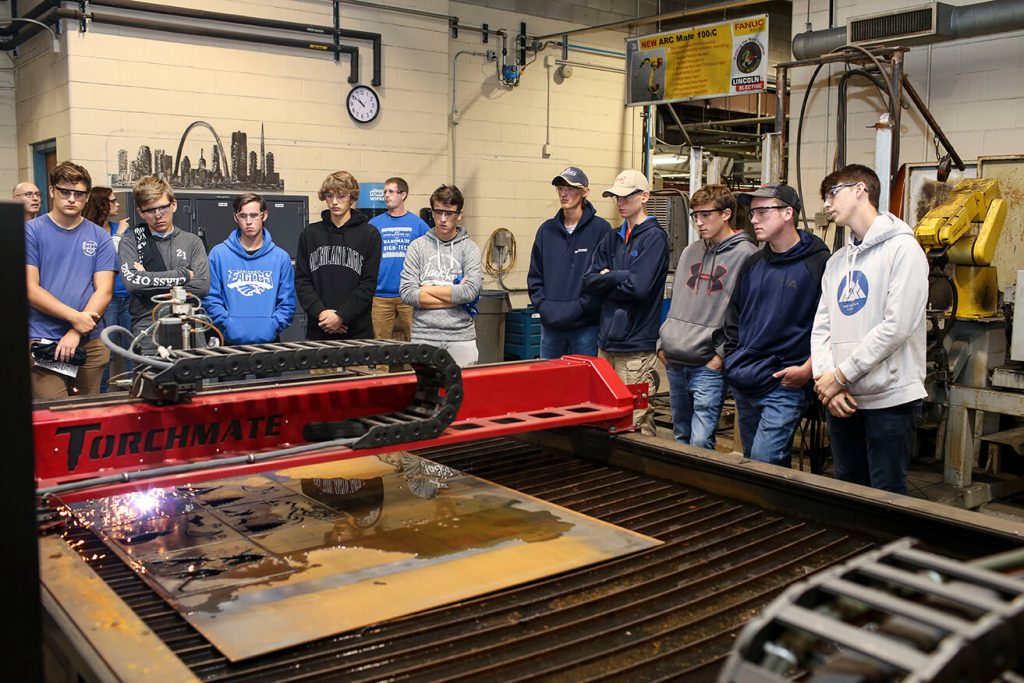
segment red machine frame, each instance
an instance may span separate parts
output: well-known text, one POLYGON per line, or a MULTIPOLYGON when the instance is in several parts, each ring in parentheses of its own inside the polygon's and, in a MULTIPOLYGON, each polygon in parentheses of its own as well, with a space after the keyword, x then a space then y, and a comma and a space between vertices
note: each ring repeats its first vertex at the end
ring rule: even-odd
MULTIPOLYGON (((406 373, 339 379, 326 378, 250 389, 240 386, 217 387, 182 404, 158 406, 134 399, 85 405, 80 403, 35 408, 33 415, 36 484, 38 489, 105 476, 228 457, 304 444, 303 429, 310 422, 327 422, 387 413, 407 405, 416 389, 416 375, 406 373)), ((569 356, 554 360, 471 367, 462 371, 464 398, 454 422, 437 438, 372 449, 333 448, 284 458, 198 470, 140 481, 105 484, 60 495, 66 502, 156 488, 374 454, 402 448, 420 448, 587 423, 617 432, 632 430, 632 410, 647 406, 646 385, 625 386, 606 361, 584 356, 569 356)))

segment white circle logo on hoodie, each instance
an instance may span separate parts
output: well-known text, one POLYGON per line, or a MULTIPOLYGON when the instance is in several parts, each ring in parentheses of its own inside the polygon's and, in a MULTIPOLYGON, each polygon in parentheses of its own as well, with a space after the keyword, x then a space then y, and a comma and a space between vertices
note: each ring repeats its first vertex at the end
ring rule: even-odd
POLYGON ((869 290, 868 280, 863 272, 854 270, 848 273, 840 282, 837 294, 837 302, 841 313, 847 316, 851 316, 863 309, 866 304, 869 290))

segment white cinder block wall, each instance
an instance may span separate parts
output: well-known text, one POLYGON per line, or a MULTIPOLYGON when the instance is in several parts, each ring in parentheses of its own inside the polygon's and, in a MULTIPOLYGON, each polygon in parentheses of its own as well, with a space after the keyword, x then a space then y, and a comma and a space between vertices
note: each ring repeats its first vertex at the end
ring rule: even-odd
MULTIPOLYGON (((991 155, 1024 154, 1024 30, 910 48, 905 61, 905 72, 964 161, 991 155)), ((836 86, 843 67, 823 68, 812 91, 806 116, 802 160, 804 198, 810 215, 821 207, 817 186, 827 169, 831 169, 836 147, 836 86)), ((874 124, 883 108, 874 88, 861 79, 850 80, 847 134, 847 162, 874 165, 874 124)), ((914 108, 902 112, 900 163, 936 161, 932 136, 923 118, 914 108)), ((845 25, 849 18, 921 4, 916 0, 838 0, 835 16, 835 26, 845 25)), ((809 12, 813 30, 828 29, 828 0, 807 0, 793 4, 793 35, 804 32, 809 12)), ((791 139, 795 142, 797 116, 813 67, 806 67, 791 72, 791 139)), ((796 172, 795 149, 791 147, 789 178, 795 184, 796 172)), ((966 5, 975 3, 953 0, 949 4, 966 5)))
MULTIPOLYGON (((349 67, 346 55, 339 64, 321 53, 94 24, 82 35, 70 24, 59 55, 49 55, 49 40, 40 35, 24 46, 16 63, 17 155, 5 154, 0 172, 11 179, 31 177, 30 145, 56 137, 58 159, 72 159, 90 169, 96 184, 108 183, 122 147, 133 160, 140 144, 174 155, 184 129, 195 120, 206 121, 216 130, 229 155, 232 130, 246 131, 249 151, 257 148, 261 123, 287 194, 309 194, 313 217, 323 208, 314 195, 327 172, 347 169, 363 182, 380 182, 392 175, 403 175, 411 184, 410 209, 423 207, 435 186, 452 180, 451 86, 457 80, 454 178, 468 199, 464 223, 481 248, 493 230, 504 226, 517 238, 518 262, 505 284, 523 288, 534 232, 558 208, 549 180, 568 164, 582 165, 591 177, 598 212, 613 221, 615 206, 599 194, 622 168, 638 165, 641 151, 638 111, 623 108, 624 75, 577 68, 572 78, 551 86, 550 158, 544 158, 548 71, 542 54, 525 70, 517 89, 502 89, 496 81, 494 64, 474 55, 460 56, 456 72, 451 71, 457 51, 482 52, 500 47, 494 35, 485 46, 477 32, 463 31, 453 40, 443 20, 342 4, 342 22, 345 27, 383 34, 382 114, 369 125, 355 125, 345 112, 349 67)), ((504 28, 513 36, 524 19, 532 35, 572 28, 573 24, 438 0, 403 4, 456 17, 468 24, 504 28)), ((201 4, 204 9, 331 25, 331 3, 220 0, 201 4)), ((208 166, 212 163, 213 135, 198 127, 190 133, 185 149, 195 167, 202 146, 208 166)), ((581 35, 576 42, 622 52, 622 32, 581 35)), ((361 82, 368 84, 372 74, 371 47, 367 42, 345 41, 360 47, 361 82)), ((621 69, 622 59, 573 52, 572 59, 621 69)), ((10 104, 9 90, 0 90, 0 108, 10 104)), ((4 128, 0 126, 0 151, 4 148, 4 128)), ((518 296, 513 305, 525 305, 525 297, 518 296)), ((554 47, 544 54, 561 55, 554 47)))

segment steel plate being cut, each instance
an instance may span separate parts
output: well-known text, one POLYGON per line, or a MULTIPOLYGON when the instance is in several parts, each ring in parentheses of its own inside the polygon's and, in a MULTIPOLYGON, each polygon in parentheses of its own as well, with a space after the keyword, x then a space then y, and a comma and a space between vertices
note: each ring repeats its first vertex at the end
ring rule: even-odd
POLYGON ((394 453, 180 487, 94 500, 70 506, 72 511, 229 659, 237 661, 552 575, 660 545, 661 541, 635 533, 406 453, 394 453))

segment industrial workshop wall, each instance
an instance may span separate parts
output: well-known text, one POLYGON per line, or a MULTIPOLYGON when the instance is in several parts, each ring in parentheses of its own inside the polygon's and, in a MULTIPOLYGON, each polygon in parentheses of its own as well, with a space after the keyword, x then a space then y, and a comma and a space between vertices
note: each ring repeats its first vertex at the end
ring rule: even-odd
MULTIPOLYGON (((560 56, 559 49, 549 48, 528 65, 514 89, 499 85, 494 62, 473 54, 502 48, 498 35, 483 44, 478 32, 463 30, 453 40, 446 20, 342 4, 343 27, 380 33, 384 42, 380 116, 370 124, 355 124, 345 110, 349 68, 347 55, 338 63, 324 53, 92 23, 84 35, 67 19, 59 55, 51 53, 49 35, 40 35, 23 45, 15 63, 17 114, 17 158, 2 160, 4 177, 30 177, 30 144, 55 137, 59 159, 71 158, 89 168, 97 185, 119 173, 119 150, 126 150, 120 165, 131 164, 141 145, 174 156, 185 129, 196 120, 208 122, 229 149, 233 131, 246 132, 250 152, 258 148, 261 126, 286 192, 311 195, 311 212, 323 208, 314 195, 325 174, 346 168, 362 182, 381 182, 391 175, 402 175, 411 183, 410 209, 426 206, 430 191, 453 176, 468 198, 464 223, 481 247, 496 227, 512 229, 520 246, 518 264, 505 283, 524 287, 529 250, 536 227, 558 209, 549 180, 569 164, 583 165, 591 177, 598 212, 612 220, 615 205, 599 196, 620 169, 640 163, 638 111, 623 108, 622 59, 598 53, 572 53, 571 59, 612 70, 577 68, 571 78, 551 83, 549 118, 546 55, 560 56)), ((458 17, 462 23, 508 30, 509 60, 514 59, 512 38, 524 20, 531 35, 571 28, 572 24, 437 0, 426 2, 406 0, 392 4, 458 17)), ((331 4, 297 0, 218 0, 202 4, 205 10, 331 25, 331 4)), ((205 126, 190 130, 185 151, 195 169, 201 148, 208 168, 213 164, 214 137, 205 126)), ((622 32, 584 35, 578 42, 621 53, 622 32)), ((361 83, 369 84, 372 71, 370 43, 343 41, 361 47, 361 83)), ((0 111, 11 100, 6 89, 0 97, 0 111)))
MULTIPOLYGON (((1024 154, 1024 31, 1018 31, 911 47, 905 62, 905 71, 961 157, 968 162, 982 155, 1024 154)), ((817 191, 824 168, 831 168, 835 147, 836 84, 843 66, 822 69, 812 92, 805 123, 802 159, 804 192, 809 217, 821 206, 817 191)), ((861 79, 850 80, 847 162, 872 164, 874 152, 874 124, 882 110, 878 94, 861 79)), ((926 123, 914 108, 903 111, 900 162, 935 162, 935 149, 926 123)), ((845 26, 848 19, 922 4, 916 0, 840 0, 836 4, 834 26, 845 26)), ((814 32, 829 28, 829 0, 805 0, 793 3, 793 34, 803 33, 809 20, 814 32)), ((807 67, 791 71, 792 85, 791 114, 794 123, 813 68, 807 67)), ((790 178, 796 178, 795 154, 790 154, 790 178)), ((952 0, 948 4, 962 6, 977 4, 963 0, 952 0)), ((795 139, 795 125, 790 128, 795 139)))

